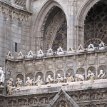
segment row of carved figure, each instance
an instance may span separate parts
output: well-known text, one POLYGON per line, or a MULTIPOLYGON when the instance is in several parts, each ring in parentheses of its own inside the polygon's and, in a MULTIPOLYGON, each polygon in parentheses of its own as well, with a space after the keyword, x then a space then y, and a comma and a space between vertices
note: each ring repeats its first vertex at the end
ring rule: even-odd
MULTIPOLYGON (((59 47, 56 52, 53 52, 52 48, 48 49, 46 55, 47 56, 60 55, 58 56, 63 55, 65 54, 65 51, 61 48, 63 47, 59 47)), ((85 48, 81 45, 78 47, 77 52, 84 52, 86 50, 90 52, 94 51, 96 48, 93 44, 89 44, 88 48, 87 49, 83 49, 85 48)), ((44 52, 43 52, 41 48, 38 52, 37 50, 37 55, 36 56, 40 58, 41 57, 45 56, 44 52)), ((31 51, 30 50, 26 56, 26 58, 32 58, 36 55, 31 51)), ((104 50, 105 48, 105 46, 103 42, 102 41, 99 45, 99 50, 104 50)), ((72 54, 76 52, 75 50, 70 48, 67 52, 67 54, 72 54)), ((9 59, 12 59, 13 57, 12 53, 9 51, 7 55, 8 60, 9 59)), ((20 53, 19 51, 18 56, 17 58, 20 59, 24 58, 24 56, 21 51, 20 53)))
MULTIPOLYGON (((71 73, 68 73, 66 77, 61 76, 61 74, 57 74, 57 76, 55 80, 52 75, 48 75, 45 82, 44 83, 43 79, 41 75, 38 75, 37 79, 35 81, 29 77, 27 77, 25 84, 25 86, 34 86, 32 85, 40 86, 46 84, 62 83, 66 82, 67 83, 79 81, 84 81, 85 79, 84 75, 80 74, 75 74, 75 76, 71 75, 71 73)), ((14 82, 12 78, 10 78, 7 82, 7 88, 8 94, 12 94, 13 89, 20 87, 24 86, 23 85, 23 80, 22 80, 19 78, 18 77, 15 84, 17 85, 14 85, 14 82)), ((91 82, 95 82, 93 81, 97 78, 98 79, 105 79, 106 77, 106 75, 104 71, 102 70, 101 69, 97 77, 95 75, 91 70, 89 70, 87 76, 87 80, 91 80, 91 82)))

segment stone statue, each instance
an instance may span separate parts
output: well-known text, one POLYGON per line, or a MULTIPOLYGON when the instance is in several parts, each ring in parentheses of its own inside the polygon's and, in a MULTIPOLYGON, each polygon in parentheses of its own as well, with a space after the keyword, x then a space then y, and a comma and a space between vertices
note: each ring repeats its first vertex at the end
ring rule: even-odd
POLYGON ((83 75, 81 74, 75 74, 75 81, 84 81, 85 79, 83 75))
POLYGON ((105 45, 104 42, 101 42, 99 45, 99 50, 104 50, 105 49, 105 45))
POLYGON ((63 55, 64 53, 63 49, 60 47, 57 49, 57 55, 63 55))
POLYGON ((26 86, 32 86, 33 85, 33 81, 34 80, 30 79, 30 77, 27 77, 26 86))
POLYGON ((20 78, 17 78, 16 85, 16 87, 21 87, 23 82, 22 81, 20 78))
POLYGON ((64 81, 63 76, 62 78, 61 74, 57 74, 57 83, 60 83, 64 81))
POLYGON ((38 75, 37 79, 36 79, 35 83, 37 86, 41 86, 43 83, 43 79, 42 81, 41 75, 38 75))
POLYGON ((43 51, 40 49, 37 53, 37 57, 43 57, 44 55, 43 51))
POLYGON ((32 51, 29 51, 27 57, 28 58, 33 58, 34 55, 32 51))
POLYGON ((47 56, 52 56, 53 55, 53 51, 51 47, 50 49, 47 50, 47 56))
POLYGON ((0 86, 3 86, 5 78, 5 74, 3 70, 2 71, 2 67, 0 67, 0 86))
POLYGON ((94 44, 89 44, 88 47, 88 51, 94 51, 95 49, 94 44))
POLYGON ((7 82, 7 91, 9 95, 12 95, 13 91, 15 88, 13 84, 13 78, 10 78, 7 82))
POLYGON ((104 71, 102 70, 100 70, 100 72, 98 76, 99 79, 104 79, 106 75, 104 71))
POLYGON ((80 44, 78 48, 77 52, 84 52, 84 47, 80 44))
POLYGON ((73 76, 69 73, 68 73, 66 78, 67 82, 73 82, 74 80, 73 76))
POLYGON ((53 83, 54 80, 52 76, 50 75, 48 75, 46 79, 46 83, 53 83))
POLYGON ((92 81, 93 82, 95 78, 95 74, 90 70, 88 72, 87 79, 92 81))

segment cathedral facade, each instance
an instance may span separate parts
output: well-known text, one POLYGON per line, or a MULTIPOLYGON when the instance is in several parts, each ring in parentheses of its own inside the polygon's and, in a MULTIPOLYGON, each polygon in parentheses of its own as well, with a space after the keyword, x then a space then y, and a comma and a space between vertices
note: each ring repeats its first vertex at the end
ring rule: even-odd
POLYGON ((107 45, 106 47, 107 41, 107 0, 0 0, 0 64, 0 107, 107 107, 107 45))

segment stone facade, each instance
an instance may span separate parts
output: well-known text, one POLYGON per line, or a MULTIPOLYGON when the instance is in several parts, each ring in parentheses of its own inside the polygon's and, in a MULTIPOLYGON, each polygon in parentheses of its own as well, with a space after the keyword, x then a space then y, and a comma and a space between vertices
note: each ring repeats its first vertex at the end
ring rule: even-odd
POLYGON ((106 16, 107 8, 107 4, 106 0, 0 0, 0 65, 5 73, 0 71, 0 107, 107 107, 107 57, 107 46, 106 48, 107 40, 107 14, 106 16), (1 81, 1 74, 5 74, 5 82, 1 81))

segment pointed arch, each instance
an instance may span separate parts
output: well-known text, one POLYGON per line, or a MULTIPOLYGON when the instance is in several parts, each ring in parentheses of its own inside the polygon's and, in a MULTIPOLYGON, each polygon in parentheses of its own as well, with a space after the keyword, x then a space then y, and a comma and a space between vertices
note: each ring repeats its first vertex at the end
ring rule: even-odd
MULTIPOLYGON (((42 35, 44 35, 44 31, 45 29, 44 28, 46 24, 46 22, 50 13, 51 13, 56 6, 58 8, 64 13, 65 17, 66 20, 66 16, 64 11, 61 5, 57 2, 53 0, 49 0, 46 2, 45 3, 41 9, 36 19, 35 18, 36 21, 34 26, 35 26, 33 30, 35 31, 33 31, 33 35, 35 38, 36 43, 35 46, 36 44, 35 49, 36 47, 38 48, 34 50, 37 50, 39 48, 43 48, 44 44, 43 45, 43 41, 45 37, 42 35)), ((51 38, 54 38, 50 41, 52 41, 53 44, 53 40, 56 38, 54 36, 51 38)), ((52 48, 52 44, 48 44, 51 46, 52 48)), ((60 29, 60 27, 57 28, 60 29)), ((53 30, 52 28, 51 30, 53 30)), ((45 42, 47 42, 46 40, 45 42)))
POLYGON ((76 21, 76 25, 77 27, 76 32, 77 36, 77 40, 78 44, 77 42, 78 46, 80 44, 84 45, 84 22, 87 15, 87 14, 92 7, 101 0, 87 0, 85 1, 84 1, 82 6, 80 8, 77 14, 76 21))

